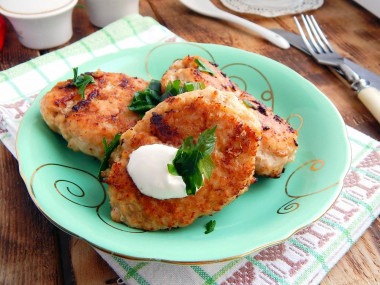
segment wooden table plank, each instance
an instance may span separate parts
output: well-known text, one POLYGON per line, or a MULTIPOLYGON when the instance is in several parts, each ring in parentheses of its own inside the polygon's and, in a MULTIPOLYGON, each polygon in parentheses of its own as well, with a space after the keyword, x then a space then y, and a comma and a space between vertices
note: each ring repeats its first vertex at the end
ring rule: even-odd
POLYGON ((57 230, 38 210, 35 206, 27 193, 26 187, 18 173, 18 163, 4 146, 0 144, 0 181, 0 279, 0 284, 37 284, 40 279, 43 283, 42 284, 63 284, 63 279, 61 270, 59 249, 57 241, 57 230))
POLYGON ((119 278, 115 273, 108 265, 89 244, 84 241, 77 238, 72 238, 70 251, 76 283, 78 285, 93 285, 112 284, 116 283, 119 278))

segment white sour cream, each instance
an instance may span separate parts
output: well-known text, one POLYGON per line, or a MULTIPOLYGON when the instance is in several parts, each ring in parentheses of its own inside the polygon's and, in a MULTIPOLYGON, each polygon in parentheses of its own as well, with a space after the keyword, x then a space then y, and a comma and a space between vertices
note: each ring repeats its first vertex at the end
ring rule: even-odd
POLYGON ((127 166, 127 170, 138 189, 145 195, 158 199, 182 198, 187 196, 186 191, 186 186, 181 176, 174 176, 168 172, 167 164, 171 164, 178 150, 176 148, 160 144, 155 144, 151 145, 145 145, 140 147, 131 153, 129 162, 127 166))

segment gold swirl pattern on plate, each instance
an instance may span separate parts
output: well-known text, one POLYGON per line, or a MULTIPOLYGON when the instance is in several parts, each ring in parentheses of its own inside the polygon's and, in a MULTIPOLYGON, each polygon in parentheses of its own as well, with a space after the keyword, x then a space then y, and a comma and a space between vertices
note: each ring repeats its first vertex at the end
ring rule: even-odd
MULTIPOLYGON (((156 46, 151 49, 147 54, 145 60, 145 70, 147 74, 150 79, 154 79, 154 77, 149 69, 148 65, 149 61, 154 61, 155 60, 151 60, 152 55, 154 51, 158 50, 163 47, 166 48, 175 47, 181 45, 186 45, 190 47, 198 49, 208 57, 207 59, 213 62, 215 62, 215 60, 212 54, 206 48, 196 44, 192 43, 180 42, 176 42, 178 43, 164 43, 156 46)), ((171 56, 173 61, 177 59, 179 59, 184 57, 189 54, 188 53, 184 53, 180 48, 175 48, 177 49, 173 49, 173 53, 171 56)), ((170 65, 174 62, 168 62, 168 68, 170 65)))
MULTIPOLYGON (((244 86, 244 88, 241 88, 242 90, 247 91, 248 86, 246 82, 242 77, 233 75, 228 77, 231 79, 236 79, 240 81, 244 86)), ((236 83, 237 83, 236 80, 232 80, 236 83)))
POLYGON ((303 124, 303 117, 301 115, 297 114, 293 114, 289 116, 286 120, 295 130, 300 131, 301 128, 303 124), (298 126, 297 128, 295 127, 296 123, 292 123, 292 122, 294 119, 291 118, 298 118, 299 122, 298 121, 298 126))
POLYGON ((293 199, 289 201, 280 207, 277 211, 278 214, 287 214, 296 210, 300 207, 300 203, 296 202, 295 201, 299 199, 317 194, 327 190, 339 184, 339 181, 321 189, 308 193, 301 195, 293 195, 289 193, 289 183, 293 176, 302 169, 307 169, 306 165, 307 166, 310 166, 309 170, 314 172, 319 170, 323 168, 325 164, 326 163, 322 160, 318 159, 314 159, 305 163, 300 166, 289 176, 285 185, 285 192, 288 197, 293 199))
MULTIPOLYGON (((110 216, 111 209, 109 203, 105 203, 104 204, 97 208, 97 214, 99 218, 101 221, 114 229, 125 232, 132 233, 145 233, 146 231, 138 229, 130 228, 126 225, 122 223, 118 223, 113 221, 110 216)), ((107 201, 108 202, 108 198, 107 201)))
MULTIPOLYGON (((248 64, 242 63, 232 63, 220 68, 220 70, 224 71, 226 69, 230 67, 237 66, 242 66, 247 67, 252 70, 256 72, 255 73, 259 74, 261 78, 265 80, 268 89, 263 91, 260 95, 261 100, 267 102, 269 102, 272 109, 273 111, 274 109, 274 97, 272 88, 270 83, 266 76, 258 69, 248 64)), ((230 78, 237 78, 244 83, 244 91, 247 91, 248 83, 247 85, 246 79, 241 78, 243 77, 238 77, 233 75, 229 75, 230 78)))
MULTIPOLYGON (((105 224, 115 229, 131 233, 140 233, 145 232, 140 230, 128 228, 126 225, 114 222, 110 216, 110 206, 107 199, 106 190, 103 184, 92 174, 84 170, 60 164, 50 163, 42 165, 35 170, 31 178, 31 187, 32 193, 35 197, 41 193, 36 193, 34 189, 34 185, 40 182, 45 184, 43 185, 52 185, 53 187, 59 195, 68 201, 78 206, 95 209, 98 217, 105 224), (44 171, 47 171, 48 175, 44 175, 44 171), (61 179, 55 179, 59 176, 61 179), (80 182, 74 182, 73 180, 78 181, 80 182)), ((42 188, 47 190, 45 191, 50 191, 46 186, 42 188)))
POLYGON ((94 175, 84 170, 60 164, 53 163, 50 163, 39 166, 34 172, 31 178, 31 186, 33 194, 37 196, 34 185, 43 180, 43 184, 52 185, 55 190, 65 199, 80 206, 91 208, 97 208, 105 202, 106 198, 106 191, 104 187, 97 179, 94 175), (73 180, 80 181, 79 183, 73 182, 73 180), (48 175, 44 175, 45 172, 50 174, 48 175), (56 177, 60 177, 60 179, 56 179, 56 177))
POLYGON ((57 180, 54 184, 55 189, 63 196, 63 195, 60 189, 61 187, 60 185, 63 184, 69 184, 67 185, 64 185, 63 187, 66 187, 67 192, 68 192, 72 195, 78 197, 84 197, 85 195, 85 193, 83 189, 77 184, 73 182, 66 180, 57 180), (73 189, 68 186, 69 185, 71 185, 75 188, 73 189), (78 194, 74 192, 79 192, 78 194), (76 189, 77 191, 74 190, 76 189))

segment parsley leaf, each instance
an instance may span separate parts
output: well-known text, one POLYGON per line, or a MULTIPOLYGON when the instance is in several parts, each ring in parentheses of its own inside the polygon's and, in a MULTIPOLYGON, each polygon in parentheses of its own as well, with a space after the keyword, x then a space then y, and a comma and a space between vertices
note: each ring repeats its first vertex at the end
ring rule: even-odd
POLYGON ((210 232, 214 231, 216 224, 216 220, 211 220, 205 225, 206 231, 203 233, 207 234, 212 233, 210 232))
POLYGON ((136 113, 142 118, 148 110, 152 109, 153 108, 161 102, 161 85, 160 81, 156 80, 151 80, 148 87, 143 91, 139 91, 135 93, 131 103, 128 107, 129 109, 130 110, 136 113))
POLYGON ((91 83, 95 83, 95 79, 91 76, 87 74, 82 74, 78 76, 78 67, 74 67, 76 68, 73 68, 74 77, 72 81, 72 85, 73 83, 77 88, 78 86, 78 92, 82 97, 84 100, 85 96, 84 92, 86 86, 91 83))
POLYGON ((97 178, 100 179, 101 172, 109 167, 109 161, 111 154, 116 147, 120 144, 120 140, 121 134, 119 133, 117 133, 109 145, 108 146, 106 140, 103 136, 103 143, 105 151, 104 154, 103 159, 100 166, 98 171, 97 178))
POLYGON ((143 91, 139 91, 135 93, 131 103, 128 107, 133 112, 138 113, 141 119, 145 114, 148 111, 156 106, 161 102, 170 97, 176 96, 176 95, 190 91, 204 89, 205 87, 204 82, 196 82, 194 83, 188 82, 181 86, 181 80, 176 80, 173 82, 169 82, 166 88, 164 93, 162 95, 161 89, 161 85, 160 81, 156 80, 151 80, 148 88, 143 91))
POLYGON ((198 66, 199 71, 210 74, 210 75, 214 75, 215 72, 206 64, 204 62, 197 58, 194 59, 195 62, 198 66))
POLYGON ((246 106, 255 110, 258 108, 249 101, 245 99, 243 99, 243 102, 246 106))
POLYGON ((215 126, 211 129, 205 130, 199 137, 195 146, 194 144, 193 137, 190 136, 183 140, 183 143, 177 152, 172 164, 168 164, 168 170, 171 175, 182 176, 182 179, 186 185, 186 189, 187 195, 195 195, 197 189, 204 185, 203 175, 208 179, 209 179, 215 166, 210 155, 214 149, 216 138, 214 134, 217 126, 215 126))
POLYGON ((180 80, 176 80, 173 82, 169 82, 166 88, 164 93, 163 93, 161 98, 161 102, 170 97, 176 96, 179 94, 196 90, 201 90, 205 88, 205 86, 204 82, 187 82, 182 85, 184 86, 181 86, 181 82, 180 80))

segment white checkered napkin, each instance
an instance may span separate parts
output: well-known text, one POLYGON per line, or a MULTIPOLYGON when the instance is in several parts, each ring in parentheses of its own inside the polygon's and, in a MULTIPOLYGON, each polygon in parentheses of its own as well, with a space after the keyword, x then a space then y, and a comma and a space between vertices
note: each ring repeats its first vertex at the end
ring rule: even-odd
MULTIPOLYGON (((291 237, 287 241, 239 259, 215 264, 189 266, 152 262, 142 262, 123 259, 103 252, 98 252, 126 284, 296 284, 318 284, 328 272, 370 225, 380 212, 380 143, 347 126, 352 149, 353 163, 344 183, 344 188, 341 195, 329 211, 319 220, 291 237)), ((24 114, 39 92, 49 83, 59 78, 74 67, 99 56, 128 48, 141 46, 146 44, 182 40, 150 18, 137 15, 124 18, 71 45, 27 62, 0 73, 0 139, 14 156, 17 129, 24 114)))
POLYGON ((332 267, 337 263, 380 213, 380 142, 374 140, 350 127, 347 128, 352 150, 352 164, 349 172, 344 182, 344 187, 342 193, 328 212, 320 219, 308 227, 300 231, 284 242, 239 259, 215 264, 186 266, 152 262, 128 260, 101 252, 99 253, 111 266, 126 284, 219 284, 223 285, 248 284, 318 284, 332 267))

